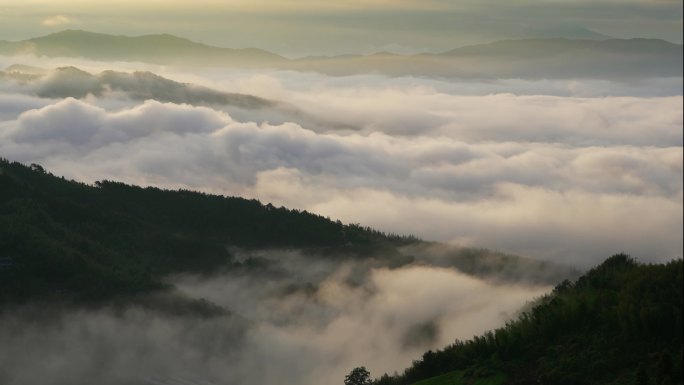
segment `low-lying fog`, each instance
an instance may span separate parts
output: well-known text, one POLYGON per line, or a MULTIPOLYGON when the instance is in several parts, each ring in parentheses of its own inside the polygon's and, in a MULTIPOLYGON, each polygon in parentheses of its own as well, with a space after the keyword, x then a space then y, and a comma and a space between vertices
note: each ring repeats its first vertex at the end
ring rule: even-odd
MULTIPOLYGON (((0 316, 0 360, 4 363, 0 373, 2 384, 164 384, 168 385, 211 384, 264 385, 270 384, 337 385, 354 366, 366 365, 375 375, 400 371, 425 352, 497 327, 515 316, 522 305, 550 290, 547 285, 525 283, 512 267, 510 275, 504 269, 488 280, 466 275, 452 268, 416 263, 391 268, 373 259, 326 260, 324 256, 303 256, 294 251, 263 251, 236 255, 235 263, 241 267, 208 277, 182 276, 170 279, 177 286, 176 296, 206 299, 231 311, 230 315, 203 316, 176 310, 171 313, 140 306, 80 310, 27 308, 0 316)), ((537 273, 535 278, 545 280, 544 274, 562 274, 568 271, 560 267, 537 273)))

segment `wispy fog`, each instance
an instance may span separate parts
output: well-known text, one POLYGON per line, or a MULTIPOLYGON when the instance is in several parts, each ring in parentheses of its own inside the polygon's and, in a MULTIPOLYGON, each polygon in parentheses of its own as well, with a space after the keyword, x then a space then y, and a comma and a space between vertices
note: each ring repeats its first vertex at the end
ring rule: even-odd
MULTIPOLYGON (((403 369, 426 350, 440 347, 459 339, 466 339, 502 324, 513 317, 522 305, 549 290, 548 286, 519 283, 494 283, 466 275, 454 269, 418 262, 393 268, 375 259, 330 259, 323 255, 302 255, 295 251, 233 252, 235 256, 233 268, 209 277, 181 276, 169 280, 179 288, 176 295, 188 298, 204 298, 231 311, 229 315, 200 316, 195 313, 167 312, 148 306, 109 307, 85 310, 28 307, 0 315, 0 359, 4 364, 0 372, 0 381, 9 385, 32 383, 69 385, 90 384, 269 384, 332 385, 340 383, 352 367, 366 365, 377 375, 403 369)), ((547 271, 530 272, 538 279, 549 273, 563 274, 563 268, 547 271)), ((509 269, 515 277, 514 266, 507 266, 493 275, 505 279, 509 269)))

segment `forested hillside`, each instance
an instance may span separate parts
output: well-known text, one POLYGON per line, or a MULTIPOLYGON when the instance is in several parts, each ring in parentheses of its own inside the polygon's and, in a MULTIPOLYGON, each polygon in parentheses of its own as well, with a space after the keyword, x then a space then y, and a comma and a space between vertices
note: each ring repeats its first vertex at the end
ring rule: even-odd
MULTIPOLYGON (((405 252, 425 253, 433 247, 414 238, 389 235, 357 225, 347 225, 311 213, 276 207, 253 200, 187 191, 174 191, 138 187, 105 180, 92 186, 56 177, 37 165, 27 166, 0 160, 0 304, 53 299, 90 303, 170 288, 163 278, 174 273, 209 273, 224 269, 262 269, 259 259, 237 260, 233 250, 295 249, 314 258, 353 259, 383 256, 383 266, 400 266, 416 262, 405 252)), ((440 351, 429 351, 401 374, 376 378, 373 385, 546 384, 682 384, 682 259, 659 265, 642 265, 630 257, 619 253, 574 281, 564 280, 549 294, 537 300, 506 326, 466 341, 458 341, 440 351)), ((433 254, 422 259, 434 265, 445 264, 476 275, 505 279, 503 272, 519 265, 547 277, 571 271, 511 256, 466 250, 452 255, 433 254)), ((190 300, 190 312, 225 311, 210 303, 190 300)), ((533 274, 524 279, 535 281, 533 274)))
POLYGON ((95 300, 163 288, 160 278, 174 272, 202 273, 231 265, 233 258, 228 248, 293 248, 312 251, 326 250, 329 257, 352 256, 372 251, 387 250, 390 255, 397 246, 417 240, 409 237, 390 236, 358 225, 347 225, 311 213, 265 205, 255 200, 219 196, 187 191, 168 191, 155 188, 144 188, 106 181, 91 186, 56 177, 37 165, 27 166, 0 160, 0 303, 40 297, 65 297, 80 300, 95 300))
POLYGON ((575 384, 682 384, 682 307, 683 267, 681 258, 666 264, 652 265, 640 264, 627 255, 620 254, 612 257, 574 282, 564 281, 556 286, 553 292, 536 301, 534 305, 522 312, 518 319, 501 328, 466 341, 458 341, 442 350, 427 352, 401 375, 390 376, 386 375, 374 381, 374 385, 391 385, 528 384, 568 385, 575 384))

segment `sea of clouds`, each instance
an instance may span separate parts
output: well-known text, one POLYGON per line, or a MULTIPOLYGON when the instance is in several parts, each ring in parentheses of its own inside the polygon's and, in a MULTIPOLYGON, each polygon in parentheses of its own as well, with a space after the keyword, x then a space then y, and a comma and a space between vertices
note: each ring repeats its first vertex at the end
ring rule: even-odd
MULTIPOLYGON (((182 82, 211 88, 216 91, 258 96, 273 103, 250 107, 201 102, 180 104, 142 98, 124 88, 74 98, 57 71, 33 78, 0 77, 0 157, 43 166, 52 173, 88 183, 104 179, 170 188, 183 188, 253 198, 391 232, 464 246, 484 247, 587 268, 620 251, 648 262, 666 261, 682 255, 682 79, 635 79, 620 83, 601 80, 477 80, 402 78, 369 75, 338 77, 283 71, 257 72, 216 69, 181 69, 125 63, 80 62, 69 63, 94 74, 110 69, 126 72, 145 70, 182 82)), ((207 299, 232 311, 232 315, 206 318, 188 315, 171 316, 142 308, 55 311, 49 322, 33 307, 0 316, 0 361, 10 363, 0 370, 0 383, 99 384, 338 384, 353 366, 366 365, 376 375, 403 369, 424 352, 502 325, 523 305, 551 288, 533 283, 490 282, 430 262, 392 268, 306 262, 294 251, 269 252, 258 257, 283 263, 280 275, 225 273, 206 278, 183 276, 170 279, 181 295, 207 299)), ((25 63, 47 68, 63 65, 56 59, 25 58, 25 63)), ((0 58, 4 69, 17 58, 0 58)))
MULTIPOLYGON (((90 183, 103 179, 173 188, 188 188, 221 194, 253 197, 278 205, 307 210, 347 222, 356 222, 386 231, 469 246, 492 248, 587 267, 620 250, 649 261, 664 261, 682 254, 682 110, 681 79, 641 79, 620 83, 597 80, 493 81, 481 82, 363 75, 337 78, 316 74, 281 71, 267 72, 237 72, 217 69, 189 71, 143 66, 178 81, 210 86, 219 91, 255 95, 274 102, 272 107, 246 108, 203 103, 181 104, 135 99, 123 90, 80 98, 42 98, 35 95, 56 79, 46 78, 21 84, 5 78, 0 99, 0 155, 15 161, 39 163, 54 173, 90 183)), ((107 63, 76 63, 95 74, 107 63)), ((132 63, 117 69, 130 72, 132 63)))

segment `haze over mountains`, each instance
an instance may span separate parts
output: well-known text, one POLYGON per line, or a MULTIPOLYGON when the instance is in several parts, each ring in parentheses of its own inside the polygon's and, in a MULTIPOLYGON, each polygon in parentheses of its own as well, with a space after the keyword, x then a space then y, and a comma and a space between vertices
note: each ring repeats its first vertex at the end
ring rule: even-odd
POLYGON ((134 37, 109 35, 76 30, 67 30, 53 34, 17 42, 0 42, 0 52, 6 55, 29 54, 40 56, 85 58, 97 60, 131 61, 192 66, 226 66, 238 68, 264 68, 320 72, 338 76, 363 73, 380 73, 395 76, 408 75, 471 78, 530 78, 535 79, 551 77, 568 78, 606 78, 615 79, 635 77, 671 77, 680 75, 682 66, 682 46, 657 39, 573 40, 558 38, 500 41, 493 43, 459 48, 440 54, 401 55, 382 53, 362 56, 351 55, 289 59, 258 49, 235 49, 214 47, 170 35, 149 35, 134 37))
POLYGON ((131 1, 100 0, 97 4, 76 0, 43 1, 39 0, 5 0, 2 14, 7 16, 0 28, 0 36, 7 40, 21 40, 69 28, 95 31, 119 35, 137 35, 170 33, 217 46, 241 48, 256 47, 292 57, 387 51, 401 53, 442 52, 461 46, 484 43, 504 39, 516 39, 562 37, 572 39, 635 38, 657 38, 682 44, 682 9, 680 2, 647 0, 599 0, 590 2, 577 0, 537 1, 466 0, 454 1, 432 0, 384 0, 348 1, 333 4, 317 0, 292 1, 264 0, 218 2, 214 0, 196 0, 190 4, 180 0, 166 0, 163 5, 155 0, 131 1))
POLYGON ((225 105, 251 109, 274 107, 275 102, 249 95, 216 91, 206 87, 176 82, 146 71, 142 71, 131 73, 112 71, 104 71, 96 75, 91 74, 74 67, 66 67, 58 68, 53 71, 30 66, 14 65, 0 72, 0 78, 6 78, 19 84, 36 85, 34 89, 25 90, 43 98, 83 98, 89 95, 100 97, 106 93, 117 92, 122 92, 133 99, 142 101, 152 99, 164 102, 204 105, 225 105))
POLYGON ((234 63, 238 65, 269 63, 283 59, 279 56, 259 49, 234 49, 213 47, 171 35, 149 35, 137 37, 115 36, 76 30, 66 30, 61 32, 18 42, 4 42, 0 49, 4 53, 16 54, 27 53, 57 57, 82 57, 103 60, 114 60, 147 61, 157 63, 179 63, 196 64, 200 62, 209 64, 228 63, 234 63))

